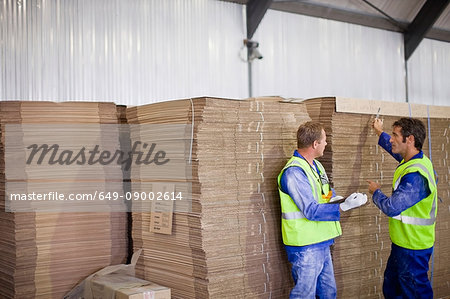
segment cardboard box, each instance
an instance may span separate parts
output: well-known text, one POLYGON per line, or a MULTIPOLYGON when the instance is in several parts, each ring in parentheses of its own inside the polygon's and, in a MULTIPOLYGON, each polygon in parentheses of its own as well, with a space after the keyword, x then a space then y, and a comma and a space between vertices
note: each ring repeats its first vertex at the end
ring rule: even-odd
POLYGON ((106 267, 96 272, 88 277, 80 283, 67 294, 63 299, 102 299, 106 298, 111 299, 171 299, 171 289, 148 281, 140 279, 135 277, 135 265, 143 249, 140 249, 132 255, 131 263, 127 265, 123 264, 115 265, 106 267))
POLYGON ((171 290, 169 288, 152 283, 135 277, 122 274, 113 273, 107 275, 95 277, 91 281, 92 298, 96 299, 106 298, 125 299, 170 299, 171 295, 171 290))

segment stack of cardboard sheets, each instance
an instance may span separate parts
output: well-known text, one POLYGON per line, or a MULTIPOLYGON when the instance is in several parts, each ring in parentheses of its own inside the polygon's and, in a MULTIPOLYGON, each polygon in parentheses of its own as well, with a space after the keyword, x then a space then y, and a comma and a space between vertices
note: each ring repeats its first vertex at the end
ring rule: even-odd
MULTIPOLYGON (((86 135, 97 138, 101 142, 100 146, 107 144, 114 148, 118 147, 118 134, 103 134, 99 124, 117 124, 116 106, 112 103, 70 102, 63 103, 6 101, 0 103, 1 136, 0 185, 0 224, 2 233, 0 235, 0 298, 60 298, 80 281, 92 273, 108 265, 123 263, 127 253, 127 232, 126 213, 110 213, 106 210, 94 212, 47 212, 41 210, 41 203, 31 203, 31 207, 35 207, 36 211, 11 213, 5 211, 6 196, 9 184, 19 183, 21 187, 18 191, 24 194, 70 190, 77 193, 92 192, 96 185, 106 189, 112 185, 121 189, 122 175, 120 165, 111 165, 95 168, 92 174, 85 176, 80 175, 85 165, 74 166, 73 171, 69 171, 63 166, 56 168, 48 163, 29 165, 18 164, 11 165, 11 161, 5 161, 5 152, 8 146, 17 151, 9 154, 21 156, 22 160, 27 155, 26 148, 30 141, 51 145, 59 140, 65 130, 71 136, 81 136, 72 140, 74 145, 86 135), (110 177, 119 179, 112 183, 108 181, 110 177)), ((46 207, 51 211, 56 202, 48 202, 46 207)), ((71 208, 76 207, 74 202, 71 208)))
MULTIPOLYGON (((428 114, 426 105, 420 105, 374 101, 328 97, 305 100, 304 102, 312 119, 324 123, 327 134, 328 145, 324 155, 321 159, 334 186, 338 195, 346 196, 356 191, 368 193, 367 180, 378 181, 382 186, 382 190, 386 195, 391 195, 393 175, 398 162, 377 145, 378 139, 372 128, 372 122, 378 111, 384 122, 384 131, 390 134, 392 130, 392 124, 401 117, 411 116, 421 119, 428 129, 428 116, 430 114, 432 159, 436 171, 439 176, 438 193, 443 202, 438 202, 438 215, 436 227, 436 235, 433 288, 436 298, 450 296, 450 254, 450 234, 448 233, 450 217, 449 190, 449 151, 450 107, 429 107, 428 114)), ((333 253, 338 292, 338 297, 347 298, 377 298, 382 295, 382 287, 383 275, 391 246, 388 229, 388 218, 369 200, 370 204, 360 209, 355 209, 342 214, 341 223, 344 235, 338 239, 333 253)), ((424 153, 429 156, 428 138, 423 147, 424 153)))
MULTIPOLYGON (((191 209, 187 211, 174 211, 171 234, 162 234, 151 231, 151 213, 133 213, 133 240, 135 249, 143 248, 143 257, 138 261, 137 272, 139 277, 170 287, 175 298, 218 298, 255 297, 270 298, 287 297, 292 284, 288 263, 282 246, 280 226, 280 211, 276 177, 296 147, 296 131, 299 125, 309 120, 304 104, 280 103, 281 98, 258 98, 241 101, 207 98, 197 98, 190 100, 181 100, 130 108, 127 113, 129 124, 182 124, 187 125, 183 159, 191 162, 191 169, 185 168, 179 170, 191 184, 191 209), (192 152, 190 146, 192 140, 192 152)), ((182 178, 176 175, 172 181, 177 192, 177 184, 182 178)), ((141 183, 144 176, 140 175, 141 183)))

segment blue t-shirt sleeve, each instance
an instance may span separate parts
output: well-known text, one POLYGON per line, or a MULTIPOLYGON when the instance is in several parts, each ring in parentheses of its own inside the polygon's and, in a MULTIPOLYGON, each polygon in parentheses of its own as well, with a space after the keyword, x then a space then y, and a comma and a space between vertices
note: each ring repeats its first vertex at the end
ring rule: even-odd
POLYGON ((393 192, 391 198, 382 193, 380 189, 376 190, 373 195, 373 202, 383 213, 390 217, 396 216, 428 196, 431 192, 428 186, 427 180, 419 172, 415 172, 404 175, 401 180, 397 189, 393 192))
POLYGON ((339 204, 320 204, 314 199, 308 179, 305 172, 300 167, 292 166, 285 170, 280 180, 281 190, 289 195, 293 200, 299 209, 309 221, 339 221, 340 217, 339 204))
POLYGON ((383 131, 379 138, 378 143, 378 144, 399 162, 401 162, 403 159, 401 155, 399 154, 394 154, 392 151, 392 144, 391 146, 390 140, 391 136, 388 134, 384 132, 383 131))

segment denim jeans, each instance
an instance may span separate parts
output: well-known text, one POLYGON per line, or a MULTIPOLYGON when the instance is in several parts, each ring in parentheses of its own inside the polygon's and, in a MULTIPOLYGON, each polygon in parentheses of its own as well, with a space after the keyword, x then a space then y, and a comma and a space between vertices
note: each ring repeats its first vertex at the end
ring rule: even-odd
POLYGON ((292 266, 292 273, 295 285, 290 294, 290 298, 300 298, 313 299, 317 298, 332 299, 336 298, 336 285, 333 266, 331 258, 330 247, 328 246, 306 246, 304 247, 298 247, 298 250, 294 251, 287 251, 288 259, 292 266))
POLYGON ((389 257, 384 275, 383 290, 383 295, 388 299, 411 299, 418 298, 429 299, 433 298, 433 291, 428 277, 429 261, 434 247, 423 250, 413 250, 400 247, 392 243, 391 253, 389 257))

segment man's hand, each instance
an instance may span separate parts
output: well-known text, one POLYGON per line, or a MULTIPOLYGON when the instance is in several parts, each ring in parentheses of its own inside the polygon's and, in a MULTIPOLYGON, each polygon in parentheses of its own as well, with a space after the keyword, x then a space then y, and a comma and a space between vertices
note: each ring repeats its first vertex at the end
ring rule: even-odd
POLYGON ((374 129, 377 135, 380 136, 382 134, 383 130, 383 121, 381 119, 377 118, 375 118, 372 124, 372 126, 374 129))
POLYGON ((340 204, 340 208, 344 211, 345 211, 362 206, 363 205, 367 202, 367 195, 362 193, 353 193, 348 197, 346 198, 344 202, 340 204))
POLYGON ((381 185, 379 183, 368 180, 367 181, 369 184, 368 189, 371 194, 373 194, 376 190, 381 188, 381 185))

